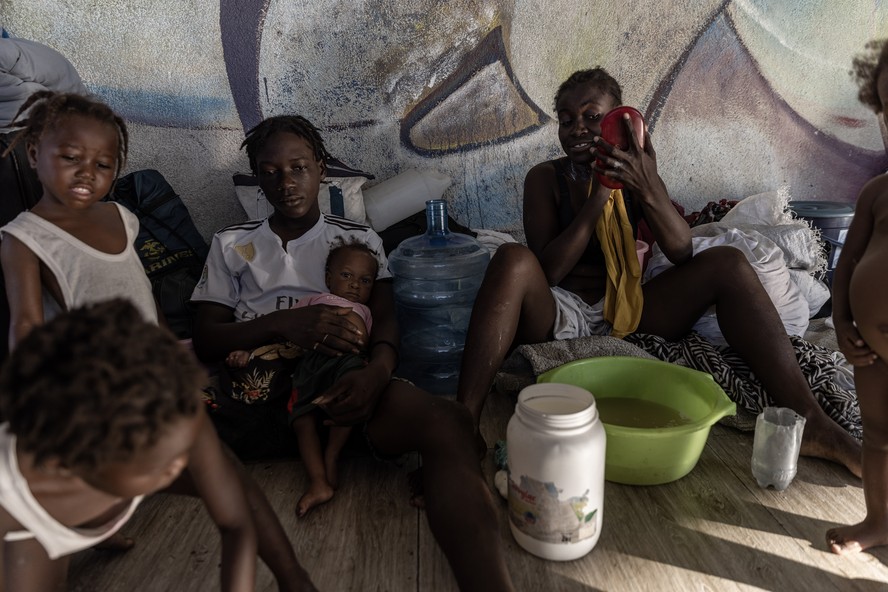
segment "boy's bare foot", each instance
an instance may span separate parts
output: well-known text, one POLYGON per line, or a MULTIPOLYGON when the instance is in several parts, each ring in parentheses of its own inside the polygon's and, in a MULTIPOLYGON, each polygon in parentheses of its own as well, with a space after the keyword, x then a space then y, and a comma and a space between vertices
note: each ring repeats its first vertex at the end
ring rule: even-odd
POLYGON ((831 529, 827 533, 826 537, 827 543, 833 553, 841 555, 855 554, 875 546, 888 545, 888 528, 884 525, 878 525, 870 524, 865 520, 859 524, 831 529))
POLYGON ((300 499, 297 504, 296 510, 297 516, 301 518, 307 515, 311 509, 328 501, 334 496, 334 489, 326 482, 312 482, 307 490, 300 499))
POLYGON ((250 359, 250 352, 243 350, 232 351, 226 358, 225 363, 228 366, 234 368, 242 368, 246 367, 250 359))
POLYGON ((862 474, 861 444, 837 424, 828 419, 825 415, 823 420, 809 418, 805 426, 803 439, 800 451, 800 455, 826 459, 843 465, 855 476, 859 478, 862 474))
POLYGON ((133 539, 124 535, 120 532, 116 532, 108 538, 95 545, 93 548, 95 550, 116 553, 120 553, 128 551, 134 547, 135 543, 133 539))

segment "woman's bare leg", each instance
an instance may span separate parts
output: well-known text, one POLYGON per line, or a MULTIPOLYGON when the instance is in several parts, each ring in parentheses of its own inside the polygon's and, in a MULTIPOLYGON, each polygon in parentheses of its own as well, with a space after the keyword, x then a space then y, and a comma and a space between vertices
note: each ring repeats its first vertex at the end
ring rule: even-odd
POLYGON ((726 340, 748 364, 776 404, 793 409, 807 419, 800 454, 828 459, 844 465, 855 475, 861 475, 861 451, 859 443, 828 416, 819 406, 800 368, 790 341, 774 306, 742 252, 731 247, 715 247, 702 252, 686 263, 670 269, 644 285, 645 305, 638 331, 658 335, 671 340, 679 340, 711 305, 715 304, 719 325, 726 340))
POLYGON ((474 304, 461 365, 457 399, 469 409, 477 432, 484 403, 500 367, 512 348, 520 344, 541 342, 551 340, 555 317, 555 302, 542 269, 537 259, 528 248, 510 243, 500 246, 490 263, 474 304))

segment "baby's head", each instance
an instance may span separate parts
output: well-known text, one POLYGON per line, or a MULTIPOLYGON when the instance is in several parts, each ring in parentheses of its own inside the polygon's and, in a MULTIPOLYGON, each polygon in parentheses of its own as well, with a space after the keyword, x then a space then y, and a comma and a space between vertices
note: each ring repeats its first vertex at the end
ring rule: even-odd
POLYGON ((187 464, 187 458, 205 416, 200 407, 200 389, 206 380, 203 370, 169 332, 143 320, 135 308, 123 299, 72 310, 31 331, 18 345, 0 371, 0 419, 16 437, 18 450, 33 455, 34 464, 74 474, 95 488, 124 498, 152 492, 167 486, 187 464))
POLYGON ((356 303, 366 304, 370 297, 379 268, 377 255, 365 243, 357 242, 350 242, 334 246, 329 253, 325 268, 325 281, 331 293, 356 303))
POLYGON ((106 104, 82 95, 71 93, 58 93, 50 91, 40 91, 31 95, 22 105, 13 120, 12 127, 21 129, 14 139, 7 152, 19 141, 24 141, 30 155, 45 137, 69 126, 78 124, 85 119, 108 126, 112 131, 113 145, 108 147, 114 157, 113 177, 116 179, 125 164, 128 152, 128 133, 124 121, 106 104))
POLYGON ((619 83, 607 71, 600 67, 577 71, 572 74, 560 85, 556 92, 554 99, 554 107, 557 113, 559 101, 565 93, 580 87, 593 87, 612 97, 614 106, 618 106, 622 105, 622 92, 619 83))
POLYGON ((888 108, 888 38, 869 41, 865 47, 865 51, 853 59, 851 73, 859 87, 858 99, 877 114, 885 112, 888 108))

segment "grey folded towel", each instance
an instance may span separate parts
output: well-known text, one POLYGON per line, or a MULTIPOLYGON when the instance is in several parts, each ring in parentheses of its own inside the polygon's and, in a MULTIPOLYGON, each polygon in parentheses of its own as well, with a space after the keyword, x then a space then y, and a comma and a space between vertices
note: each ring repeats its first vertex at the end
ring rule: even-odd
POLYGON ((535 375, 538 375, 563 364, 580 359, 607 356, 627 356, 654 359, 656 358, 641 348, 616 337, 608 336, 593 336, 564 340, 518 346, 517 350, 530 364, 535 375))
POLYGON ((504 363, 496 378, 494 387, 500 393, 516 393, 526 386, 535 382, 535 377, 540 374, 563 364, 580 359, 605 356, 627 356, 657 359, 639 347, 612 336, 593 336, 564 340, 522 345, 518 347, 504 363))

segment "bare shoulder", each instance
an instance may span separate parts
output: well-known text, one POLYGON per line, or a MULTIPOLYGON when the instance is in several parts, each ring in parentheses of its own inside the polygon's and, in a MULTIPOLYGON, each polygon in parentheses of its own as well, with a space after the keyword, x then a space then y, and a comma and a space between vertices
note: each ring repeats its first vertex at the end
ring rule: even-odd
POLYGON ((546 182, 550 182, 555 179, 556 172, 555 167, 555 161, 551 160, 549 161, 541 162, 531 168, 526 175, 525 183, 544 181, 546 182))
POLYGON ((29 248, 20 240, 12 234, 6 234, 0 242, 0 254, 6 253, 7 255, 18 256, 22 254, 29 253, 33 254, 29 248))
POLYGON ((862 201, 885 201, 888 197, 888 172, 870 179, 863 187, 858 198, 858 204, 862 201))
POLYGON ((555 161, 546 161, 536 165, 530 169, 525 178, 524 191, 524 196, 525 204, 536 202, 543 198, 547 201, 553 195, 557 193, 556 189, 557 185, 555 161))
POLYGON ((0 243, 0 263, 6 271, 7 275, 11 273, 17 268, 23 268, 29 266, 33 267, 39 265, 39 260, 37 256, 28 246, 13 235, 5 235, 0 243))

